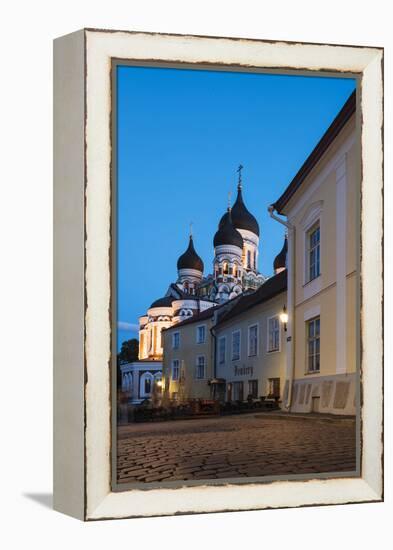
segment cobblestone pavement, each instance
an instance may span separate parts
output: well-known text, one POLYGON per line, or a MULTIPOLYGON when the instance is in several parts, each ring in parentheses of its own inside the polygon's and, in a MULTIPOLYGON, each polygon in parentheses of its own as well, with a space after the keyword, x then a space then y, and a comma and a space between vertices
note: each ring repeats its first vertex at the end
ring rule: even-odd
POLYGON ((147 482, 231 478, 348 471, 355 471, 355 420, 351 418, 332 419, 295 417, 289 418, 268 413, 151 423, 135 424, 118 427, 118 482, 147 482))

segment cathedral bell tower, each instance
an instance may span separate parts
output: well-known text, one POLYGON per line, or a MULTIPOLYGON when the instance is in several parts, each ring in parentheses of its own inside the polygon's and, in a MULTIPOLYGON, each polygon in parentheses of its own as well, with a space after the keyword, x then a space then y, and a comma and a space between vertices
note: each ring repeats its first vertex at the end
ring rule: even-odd
POLYGON ((242 293, 242 288, 243 266, 242 262, 243 240, 242 235, 236 229, 233 224, 231 210, 229 206, 227 212, 223 217, 217 232, 214 237, 214 248, 215 252, 214 263, 214 295, 213 299, 221 303, 233 298, 242 293))

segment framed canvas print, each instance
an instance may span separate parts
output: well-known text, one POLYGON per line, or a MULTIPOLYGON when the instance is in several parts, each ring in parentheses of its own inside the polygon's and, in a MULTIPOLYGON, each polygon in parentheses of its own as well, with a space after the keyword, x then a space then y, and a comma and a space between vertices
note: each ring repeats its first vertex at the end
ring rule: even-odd
POLYGON ((383 209, 383 50, 378 48, 84 29, 54 41, 55 326, 54 341, 54 508, 85 520, 381 501, 383 497, 383 267, 382 263, 383 209))

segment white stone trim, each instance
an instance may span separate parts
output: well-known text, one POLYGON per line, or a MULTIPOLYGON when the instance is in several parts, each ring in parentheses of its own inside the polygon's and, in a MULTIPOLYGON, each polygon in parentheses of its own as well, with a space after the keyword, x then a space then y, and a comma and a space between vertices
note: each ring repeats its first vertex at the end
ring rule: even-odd
POLYGON ((250 323, 247 328, 247 357, 258 357, 259 355, 260 341, 260 336, 259 323, 257 320, 256 322, 250 323), (250 329, 254 327, 257 327, 257 341, 256 354, 254 355, 250 355, 250 329))
POLYGON ((339 374, 345 373, 347 369, 347 352, 346 348, 347 322, 347 313, 346 309, 347 301, 346 297, 347 293, 347 284, 346 280, 347 268, 347 248, 346 244, 347 234, 347 156, 346 152, 341 158, 336 170, 336 373, 339 374))
POLYGON ((318 304, 304 311, 304 320, 305 322, 315 317, 321 316, 320 315, 320 305, 318 304))

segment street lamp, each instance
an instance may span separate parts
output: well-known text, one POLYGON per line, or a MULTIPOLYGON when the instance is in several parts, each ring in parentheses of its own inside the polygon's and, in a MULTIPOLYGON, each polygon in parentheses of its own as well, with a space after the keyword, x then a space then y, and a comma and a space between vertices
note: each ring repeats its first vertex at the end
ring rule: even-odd
POLYGON ((280 321, 283 323, 284 327, 284 331, 288 331, 287 330, 288 314, 286 308, 286 306, 284 305, 282 313, 280 315, 280 321))

